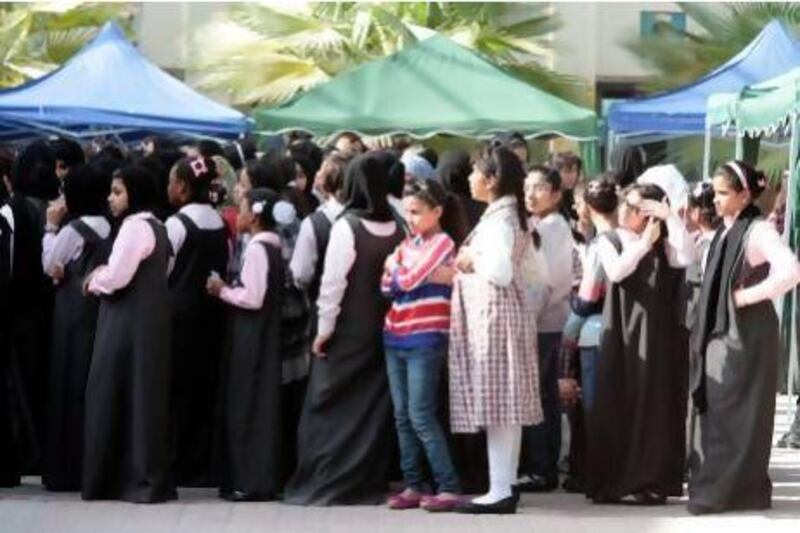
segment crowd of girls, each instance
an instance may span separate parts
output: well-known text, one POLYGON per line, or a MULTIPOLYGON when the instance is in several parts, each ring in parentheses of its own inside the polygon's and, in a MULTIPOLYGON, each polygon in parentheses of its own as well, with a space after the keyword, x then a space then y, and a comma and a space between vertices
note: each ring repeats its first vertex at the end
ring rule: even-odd
POLYGON ((657 505, 682 494, 687 469, 690 513, 769 508, 772 488, 768 473, 779 347, 774 300, 800 282, 800 266, 771 223, 762 219, 756 202, 767 184, 765 176, 743 161, 728 162, 674 206, 658 185, 636 182, 644 169, 639 152, 614 156, 615 170, 585 181, 579 158, 567 152, 530 167, 527 142, 518 133, 500 136, 469 154, 455 150, 439 155, 399 139, 393 149, 368 149, 355 134, 342 134, 323 150, 304 135, 288 136, 284 147, 259 156, 249 143, 223 148, 210 140, 179 148, 164 138, 147 138, 138 151, 94 146, 91 155, 74 141, 35 142, 16 152, 0 151, 0 486, 15 487, 24 475, 39 474, 48 491, 80 491, 83 498, 153 503, 178 498, 178 487, 217 487, 220 497, 233 502, 281 500, 292 505, 382 504, 397 510, 503 514, 517 511, 521 492, 551 491, 560 487, 562 414, 567 412, 570 428, 569 471, 563 486, 599 504, 657 505), (389 494, 389 482, 403 480, 400 490, 389 494))

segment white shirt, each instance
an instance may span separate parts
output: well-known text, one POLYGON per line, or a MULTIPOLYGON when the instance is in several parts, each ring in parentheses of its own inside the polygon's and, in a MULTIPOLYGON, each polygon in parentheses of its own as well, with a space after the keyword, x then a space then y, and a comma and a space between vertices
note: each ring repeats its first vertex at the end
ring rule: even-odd
MULTIPOLYGON (((785 244, 773 225, 766 221, 760 220, 753 223, 746 237, 743 247, 746 261, 752 267, 757 267, 765 263, 769 263, 769 272, 766 278, 754 285, 739 289, 739 297, 742 305, 751 305, 766 300, 777 298, 797 285, 800 280, 800 265, 794 253, 785 244)), ((732 220, 725 220, 725 232, 729 230, 732 220)))
POLYGON ((541 236, 541 249, 548 268, 551 292, 538 320, 538 330, 545 333, 562 331, 570 311, 569 299, 574 281, 573 266, 573 257, 574 243, 569 225, 563 216, 559 213, 552 213, 541 219, 533 219, 531 222, 541 236))
POLYGON ((139 212, 128 216, 123 221, 113 245, 107 264, 97 268, 89 284, 89 291, 95 294, 111 294, 118 290, 127 286, 133 278, 141 262, 152 254, 156 245, 156 238, 148 220, 156 218, 149 212, 139 212))
MULTIPOLYGON (((355 238, 352 229, 346 219, 338 219, 332 227, 329 243, 326 250, 325 263, 317 305, 319 310, 318 335, 331 335, 335 328, 336 321, 341 310, 341 304, 347 285, 347 277, 356 259, 355 238)), ((397 230, 395 221, 381 222, 370 221, 361 219, 361 223, 368 233, 381 237, 389 237, 397 230)))
POLYGON ((471 256, 475 273, 485 278, 492 283, 504 287, 508 286, 512 283, 513 273, 512 259, 514 242, 514 228, 501 217, 489 217, 481 220, 475 228, 475 232, 468 246, 471 256))
MULTIPOLYGON (((43 270, 47 274, 57 265, 64 266, 71 261, 77 259, 83 251, 84 239, 71 225, 67 224, 60 229, 58 233, 46 232, 43 237, 42 248, 42 260, 43 270)), ((79 219, 96 232, 101 239, 107 239, 110 233, 111 227, 107 219, 102 216, 84 216, 79 219)))
POLYGON ((9 250, 9 262, 13 270, 14 237, 13 232, 14 234, 15 223, 14 219, 13 212, 10 206, 6 204, 0 207, 0 214, 7 222, 9 226, 11 232, 9 250))
POLYGON ((240 278, 241 286, 235 287, 223 287, 219 296, 222 300, 229 304, 245 309, 255 310, 263 307, 264 301, 268 288, 269 261, 267 252, 260 243, 266 243, 280 248, 282 244, 279 236, 273 232, 260 232, 251 237, 246 246, 240 278))
MULTIPOLYGON (((189 217, 200 230, 217 230, 224 227, 224 222, 218 212, 209 204, 190 203, 182 207, 179 212, 189 217)), ((170 257, 168 272, 172 271, 175 261, 182 246, 185 241, 187 232, 185 225, 177 216, 173 215, 167 219, 165 224, 168 238, 171 244, 172 249, 172 253, 170 257)))
MULTIPOLYGON (((597 245, 597 251, 609 282, 617 283, 633 273, 641 260, 653 246, 639 235, 624 228, 616 228, 622 244, 622 253, 618 252, 612 243, 606 238, 599 239, 597 245)), ((671 214, 666 221, 668 235, 664 242, 666 256, 669 264, 676 268, 684 268, 693 263, 695 256, 695 248, 693 240, 682 221, 675 214, 671 214)))
MULTIPOLYGON (((301 289, 306 288, 313 279, 318 259, 316 237, 310 217, 306 217, 301 224, 294 250, 289 266, 296 286, 301 289)), ((334 198, 330 198, 318 208, 333 225, 343 209, 343 205, 334 198)))

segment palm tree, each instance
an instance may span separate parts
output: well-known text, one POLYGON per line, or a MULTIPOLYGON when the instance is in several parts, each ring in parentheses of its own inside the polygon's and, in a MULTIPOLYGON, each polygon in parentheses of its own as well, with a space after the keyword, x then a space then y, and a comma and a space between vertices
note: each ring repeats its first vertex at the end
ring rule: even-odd
POLYGON ((125 28, 129 28, 132 15, 130 8, 125 3, 100 3, 62 2, 58 3, 12 3, 0 4, 0 87, 11 87, 46 74, 67 60, 89 40, 93 38, 105 22, 116 18, 125 28))
POLYGON ((224 18, 201 30, 204 56, 195 66, 199 76, 197 84, 204 89, 223 94, 240 106, 275 105, 356 65, 388 55, 417 41, 427 28, 447 35, 457 42, 480 52, 494 62, 542 88, 573 100, 584 98, 585 92, 576 79, 553 72, 541 65, 550 52, 547 36, 559 27, 559 22, 544 5, 501 3, 458 3, 436 2, 376 3, 337 2, 309 4, 299 11, 286 11, 259 4, 236 4, 229 7, 224 18))
POLYGON ((746 2, 721 4, 679 3, 680 8, 700 27, 701 31, 681 31, 666 23, 658 27, 655 35, 628 40, 625 44, 627 49, 639 57, 642 62, 660 75, 651 78, 645 86, 648 90, 664 90, 684 85, 728 61, 751 42, 772 19, 779 19, 791 28, 800 29, 800 4, 772 2, 746 2))
MULTIPOLYGON (((625 44, 626 48, 637 56, 643 64, 657 73, 642 86, 649 91, 661 91, 685 85, 725 63, 749 44, 772 19, 780 19, 789 27, 800 31, 800 4, 771 2, 748 2, 719 4, 679 3, 680 7, 700 29, 699 31, 680 31, 669 25, 659 26, 655 35, 628 40, 625 44)), ((693 174, 699 169, 702 158, 702 144, 694 138, 672 140, 669 144, 666 153, 667 159, 693 174)), ((787 165, 788 157, 785 149, 761 143, 758 165, 776 178, 787 165)), ((712 153, 718 156, 733 157, 733 141, 715 140, 712 153)))

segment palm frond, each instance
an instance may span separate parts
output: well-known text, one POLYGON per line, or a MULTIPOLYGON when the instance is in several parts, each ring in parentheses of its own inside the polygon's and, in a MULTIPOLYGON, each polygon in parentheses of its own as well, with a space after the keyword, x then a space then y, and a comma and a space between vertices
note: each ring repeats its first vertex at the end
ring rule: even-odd
POLYGON ((54 64, 59 64, 65 62, 75 54, 80 48, 97 35, 99 28, 95 27, 79 27, 77 28, 58 30, 54 30, 43 34, 44 40, 42 52, 42 56, 54 64))
POLYGON ((205 71, 196 82, 198 86, 218 94, 223 94, 239 105, 251 105, 255 102, 276 105, 290 98, 298 91, 306 89, 328 80, 329 76, 312 61, 264 49, 255 43, 252 47, 242 47, 238 49, 237 54, 219 58, 217 62, 207 62, 205 71))
POLYGON ((426 27, 448 35, 457 42, 480 52, 499 65, 508 65, 521 72, 525 78, 571 94, 574 85, 539 64, 549 52, 549 43, 545 38, 560 22, 549 14, 546 7, 533 4, 489 3, 455 3, 434 1, 385 3, 331 2, 309 4, 307 9, 290 13, 260 4, 239 4, 230 6, 225 17, 227 29, 245 36, 239 43, 225 43, 225 39, 202 43, 207 60, 197 65, 204 87, 223 90, 226 83, 237 87, 226 90, 236 102, 250 105, 278 101, 286 94, 293 93, 298 85, 321 81, 364 62, 391 54, 418 41, 411 27, 426 27), (288 73, 293 65, 300 70, 296 78, 288 73), (256 42, 266 46, 262 53, 255 53, 256 42), (280 63, 279 72, 273 72, 272 60, 280 63), (266 79, 264 72, 271 72, 277 76, 274 80, 266 79), (258 82, 270 86, 263 91, 257 89, 258 82), (248 72, 253 74, 253 79, 245 79, 248 72))
POLYGON ((322 19, 300 13, 291 13, 273 8, 262 4, 241 3, 230 5, 228 15, 230 20, 254 32, 266 40, 278 40, 286 38, 298 33, 319 31, 326 28, 322 19))

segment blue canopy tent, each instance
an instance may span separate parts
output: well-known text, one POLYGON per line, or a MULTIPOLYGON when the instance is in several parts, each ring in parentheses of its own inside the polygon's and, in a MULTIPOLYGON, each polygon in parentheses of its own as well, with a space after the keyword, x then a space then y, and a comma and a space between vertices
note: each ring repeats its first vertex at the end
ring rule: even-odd
POLYGON ((711 94, 723 92, 737 92, 745 86, 772 78, 800 65, 800 41, 779 21, 773 19, 750 44, 726 63, 692 83, 683 87, 649 97, 613 104, 609 112, 608 122, 612 138, 627 137, 665 137, 703 134, 705 130, 706 102, 711 94))
POLYGON ((94 39, 60 68, 40 78, 7 90, 0 91, 0 139, 10 140, 37 135, 57 134, 78 137, 112 134, 127 138, 149 132, 164 132, 224 138, 234 138, 249 129, 248 119, 241 113, 200 94, 148 61, 127 39, 115 23, 109 21, 94 39))

